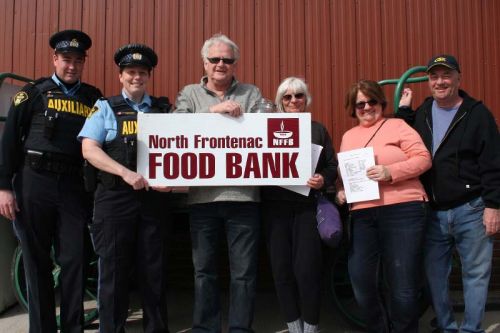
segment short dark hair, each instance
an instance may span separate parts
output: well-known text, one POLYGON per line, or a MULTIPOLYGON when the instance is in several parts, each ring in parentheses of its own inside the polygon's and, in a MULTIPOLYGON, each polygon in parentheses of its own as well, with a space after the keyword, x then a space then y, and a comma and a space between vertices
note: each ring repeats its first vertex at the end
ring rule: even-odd
POLYGON ((119 72, 121 75, 123 71, 128 67, 143 67, 148 70, 149 76, 151 76, 152 69, 146 66, 142 66, 141 65, 137 66, 123 66, 119 67, 119 72))
POLYGON ((376 81, 368 80, 363 79, 353 84, 346 95, 345 102, 345 109, 350 112, 351 117, 356 118, 356 113, 355 106, 358 92, 362 92, 366 96, 371 99, 375 100, 382 105, 382 110, 386 110, 385 109, 387 105, 387 101, 384 93, 380 85, 376 81))

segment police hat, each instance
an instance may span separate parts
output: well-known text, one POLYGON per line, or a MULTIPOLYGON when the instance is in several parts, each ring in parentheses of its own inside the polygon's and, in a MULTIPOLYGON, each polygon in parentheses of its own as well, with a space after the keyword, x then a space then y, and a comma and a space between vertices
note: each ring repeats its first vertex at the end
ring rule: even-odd
POLYGON ((150 70, 157 65, 158 58, 155 52, 149 47, 145 45, 141 44, 128 44, 121 47, 115 52, 114 59, 115 63, 120 67, 132 66, 141 65, 146 67, 150 70))
POLYGON ((443 54, 443 55, 439 55, 432 58, 430 60, 428 63, 426 72, 427 71, 428 73, 433 67, 440 66, 444 66, 453 70, 460 72, 460 68, 458 62, 454 56, 443 54))
POLYGON ((85 55, 87 50, 92 46, 92 42, 89 36, 83 32, 78 30, 64 30, 53 34, 50 38, 49 41, 50 46, 58 53, 75 52, 85 55))

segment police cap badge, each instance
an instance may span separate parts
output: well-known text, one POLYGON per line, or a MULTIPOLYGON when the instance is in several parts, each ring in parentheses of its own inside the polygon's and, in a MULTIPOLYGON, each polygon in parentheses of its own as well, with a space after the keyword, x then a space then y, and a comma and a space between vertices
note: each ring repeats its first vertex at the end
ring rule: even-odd
POLYGON ((50 38, 49 41, 50 46, 58 53, 76 52, 81 54, 86 55, 86 51, 92 46, 92 42, 89 36, 83 32, 78 30, 65 30, 54 33, 50 38))
POLYGON ((115 63, 120 67, 135 66, 139 65, 147 67, 150 70, 157 65, 158 58, 154 50, 147 46, 142 44, 128 44, 121 47, 115 52, 114 59, 115 63))

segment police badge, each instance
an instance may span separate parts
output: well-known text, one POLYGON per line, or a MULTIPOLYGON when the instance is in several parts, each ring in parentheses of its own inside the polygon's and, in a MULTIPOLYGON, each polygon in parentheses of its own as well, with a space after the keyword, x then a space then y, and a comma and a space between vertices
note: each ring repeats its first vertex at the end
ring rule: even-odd
POLYGON ((28 99, 28 96, 26 92, 22 91, 19 91, 13 98, 14 106, 18 106, 19 105, 28 99))

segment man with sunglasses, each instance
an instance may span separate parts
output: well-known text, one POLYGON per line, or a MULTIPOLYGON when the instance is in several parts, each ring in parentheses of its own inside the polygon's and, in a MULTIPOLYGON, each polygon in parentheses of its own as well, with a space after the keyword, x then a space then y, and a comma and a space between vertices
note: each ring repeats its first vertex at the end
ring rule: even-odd
POLYGON ((476 100, 460 89, 461 77, 460 67, 455 57, 448 55, 439 55, 430 60, 427 67, 429 78, 428 84, 432 94, 414 113, 410 108, 412 96, 412 91, 408 88, 404 90, 397 116, 406 119, 419 133, 433 157, 432 168, 420 178, 430 198, 431 210, 429 216, 424 249, 425 253, 425 267, 431 293, 439 331, 450 332, 484 332, 481 328, 487 297, 491 267, 493 243, 492 236, 500 231, 500 139, 497 125, 491 113, 482 102, 476 100), (465 306, 464 319, 460 327, 455 320, 448 292, 448 279, 451 268, 451 258, 454 247, 460 256, 465 306))
MULTIPOLYGON (((218 249, 222 243, 219 237, 224 231, 227 238, 231 276, 228 332, 254 332, 251 328, 256 290, 256 278, 260 217, 259 200, 259 188, 250 186, 229 186, 225 187, 191 187, 188 196, 193 261, 195 273, 195 298, 192 333, 207 332, 221 333, 221 309, 218 291, 218 270, 217 265, 218 249)), ((237 117, 246 112, 262 97, 260 91, 254 85, 239 83, 234 75, 239 55, 239 47, 224 35, 218 34, 205 41, 201 53, 206 74, 199 83, 186 86, 177 96, 175 112, 186 113, 219 113, 237 117)))

